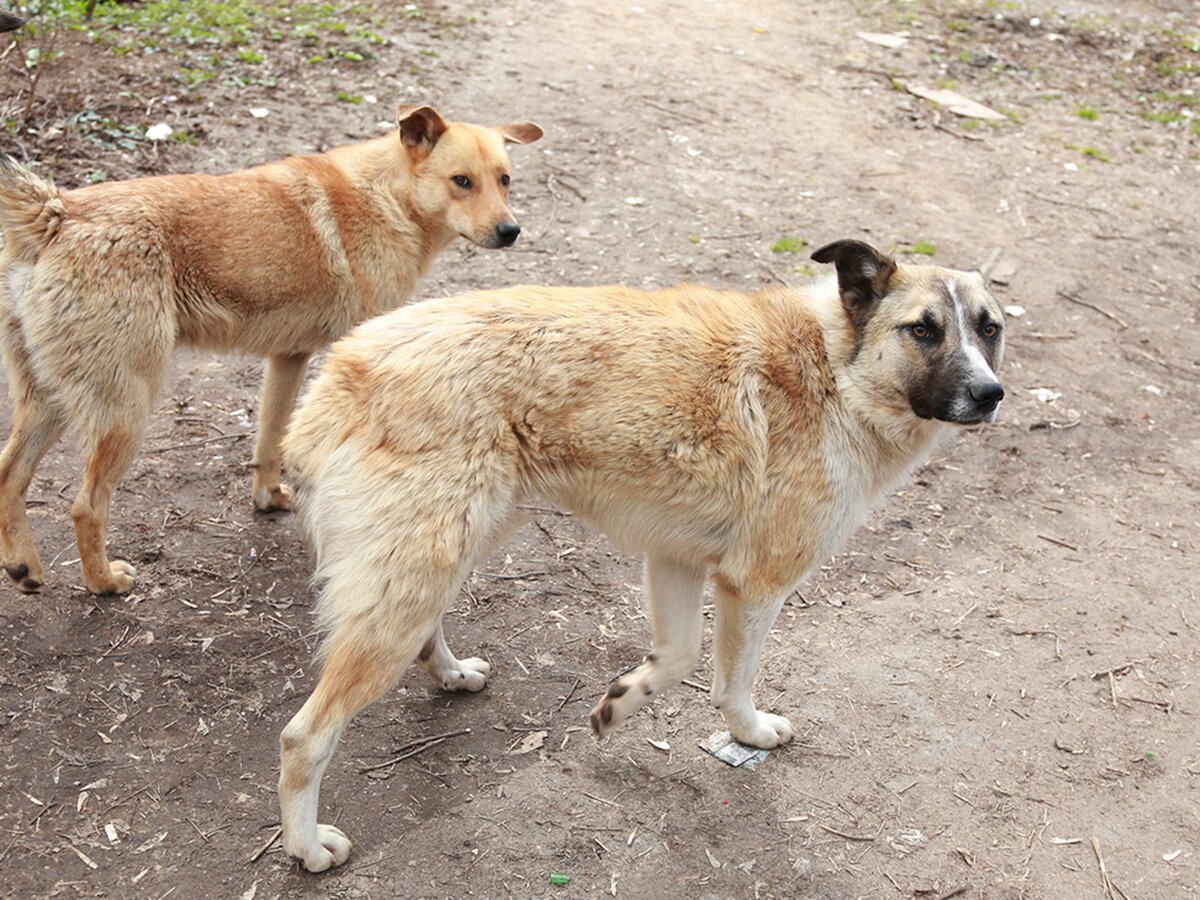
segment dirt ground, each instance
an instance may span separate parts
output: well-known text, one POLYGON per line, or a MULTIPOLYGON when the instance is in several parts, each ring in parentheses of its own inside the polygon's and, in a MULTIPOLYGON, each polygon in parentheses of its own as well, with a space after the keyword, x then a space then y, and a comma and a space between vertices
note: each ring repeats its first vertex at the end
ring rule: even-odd
MULTIPOLYGON (((1182 898, 1200 895, 1200 698, 1197 579, 1200 518, 1196 232, 1200 207, 1200 140, 1191 117, 1200 68, 1200 18, 1186 0, 1099 0, 1046 7, 1009 4, 639 0, 639 4, 504 0, 480 6, 375 4, 371 56, 306 63, 308 44, 270 41, 258 80, 214 78, 184 89, 165 74, 188 62, 168 53, 118 54, 78 33, 39 86, 33 131, 9 128, 0 145, 66 185, 145 172, 227 169, 376 135, 398 101, 431 100, 451 117, 490 122, 532 117, 548 129, 543 143, 514 150, 516 210, 527 230, 511 252, 455 247, 437 263, 422 296, 521 282, 665 285, 687 279, 740 288, 808 279, 810 248, 841 236, 932 252, 943 265, 985 267, 1003 304, 1026 310, 1010 320, 1004 412, 996 426, 959 433, 879 507, 866 528, 784 607, 757 682, 759 706, 789 715, 799 736, 752 772, 724 766, 696 746, 721 724, 704 697, 708 664, 600 746, 586 729, 586 713, 612 676, 648 651, 638 565, 559 511, 545 510, 469 582, 446 630, 456 653, 490 658, 494 677, 481 695, 445 696, 417 670, 349 727, 324 782, 322 819, 342 825, 356 845, 343 869, 310 876, 269 842, 276 831, 277 734, 314 684, 309 562, 290 516, 252 513, 248 467, 260 362, 180 353, 141 453, 117 494, 110 543, 141 572, 132 596, 94 599, 81 590, 68 512, 80 462, 69 442, 51 452, 30 493, 30 514, 50 579, 39 596, 0 591, 0 893, 14 897, 441 897, 1182 898), (997 126, 962 120, 901 88, 950 87, 1007 114, 997 126), (128 135, 164 120, 187 139, 151 145, 128 135), (907 32, 899 50, 864 42, 858 32, 907 32), (69 117, 100 109, 105 123, 69 117)), ((15 116, 20 80, 7 71, 0 80, 15 116)))

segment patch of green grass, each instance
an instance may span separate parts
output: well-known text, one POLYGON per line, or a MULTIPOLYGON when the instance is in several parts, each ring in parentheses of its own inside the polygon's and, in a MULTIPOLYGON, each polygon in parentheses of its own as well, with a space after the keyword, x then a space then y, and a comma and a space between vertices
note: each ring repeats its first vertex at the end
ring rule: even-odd
POLYGON ((770 248, 771 252, 776 253, 800 253, 807 245, 807 241, 801 237, 793 236, 784 236, 774 242, 770 248))
POLYGON ((1109 162, 1111 157, 1094 146, 1069 143, 1065 145, 1068 149, 1076 150, 1084 155, 1084 156, 1104 162, 1109 162))
POLYGON ((73 127, 85 138, 102 146, 115 146, 125 150, 134 150, 145 138, 145 126, 133 123, 123 123, 100 114, 92 110, 87 110, 68 119, 69 126, 73 127))
POLYGON ((1075 115, 1084 120, 1093 121, 1098 118, 1098 114, 1094 108, 1084 105, 1075 110, 1075 115))
POLYGON ((687 235, 687 240, 693 244, 699 244, 701 241, 701 236, 698 234, 692 233, 687 235))
POLYGON ((335 94, 335 96, 338 101, 350 104, 359 104, 363 103, 363 96, 352 94, 340 88, 335 94))
POLYGON ((936 245, 928 241, 921 240, 914 243, 906 249, 907 253, 932 257, 936 254, 936 245))
POLYGON ((300 2, 289 3, 242 0, 151 0, 138 4, 102 2, 96 6, 92 22, 83 20, 88 0, 55 0, 62 25, 90 32, 117 54, 165 52, 181 60, 175 79, 190 87, 221 75, 233 87, 254 84, 274 85, 274 77, 252 76, 240 67, 261 66, 269 61, 264 44, 292 40, 316 46, 322 51, 307 58, 309 63, 337 59, 359 62, 376 57, 369 47, 386 41, 374 28, 374 18, 381 16, 367 3, 300 2))

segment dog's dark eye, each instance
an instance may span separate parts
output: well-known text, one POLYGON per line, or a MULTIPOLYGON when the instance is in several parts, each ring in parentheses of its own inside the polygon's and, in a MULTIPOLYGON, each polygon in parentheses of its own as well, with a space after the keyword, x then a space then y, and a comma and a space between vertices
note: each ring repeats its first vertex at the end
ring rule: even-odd
POLYGON ((996 337, 999 331, 997 325, 993 323, 988 323, 983 327, 982 332, 983 336, 990 339, 996 337))
POLYGON ((508 187, 510 184, 510 176, 506 174, 502 174, 500 178, 500 184, 505 187, 508 187))
POLYGON ((924 339, 930 337, 930 332, 927 326, 924 323, 918 322, 911 325, 911 331, 914 336, 919 339, 924 339))
POLYGON ((471 179, 464 175, 454 175, 451 179, 454 184, 463 189, 469 189, 471 186, 471 179))

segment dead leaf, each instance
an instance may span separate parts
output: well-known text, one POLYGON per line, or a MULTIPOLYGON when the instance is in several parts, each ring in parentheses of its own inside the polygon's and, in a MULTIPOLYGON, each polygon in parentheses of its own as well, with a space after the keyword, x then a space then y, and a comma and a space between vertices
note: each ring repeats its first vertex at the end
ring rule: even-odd
POLYGON ((907 36, 900 34, 879 33, 865 32, 858 32, 856 36, 866 42, 891 49, 897 49, 905 45, 908 40, 907 36))
POLYGON ((904 89, 912 95, 929 100, 947 109, 955 115, 988 121, 1009 121, 1007 116, 953 91, 942 89, 934 89, 919 85, 907 84, 904 89))
POLYGON ((511 755, 522 755, 542 748, 548 735, 547 731, 543 730, 529 733, 525 736, 511 753, 511 755))

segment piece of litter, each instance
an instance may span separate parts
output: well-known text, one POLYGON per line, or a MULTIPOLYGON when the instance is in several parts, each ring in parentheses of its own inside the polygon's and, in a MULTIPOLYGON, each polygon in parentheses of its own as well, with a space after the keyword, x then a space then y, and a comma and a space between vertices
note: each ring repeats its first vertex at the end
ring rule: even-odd
POLYGON ((148 839, 134 849, 133 853, 143 853, 158 847, 165 839, 169 832, 163 831, 148 839))
POLYGON ((1051 403, 1061 398, 1062 394, 1047 388, 1038 387, 1029 389, 1029 393, 1033 395, 1036 400, 1043 403, 1051 403))
POLYGON ((671 747, 670 743, 664 740, 660 741, 648 738, 647 740, 650 745, 662 751, 666 752, 670 751, 671 747))
POLYGON ((1163 854, 1162 858, 1164 861, 1171 862, 1173 861, 1181 855, 1183 851, 1181 849, 1165 854, 1163 854))
POLYGON ((552 885, 569 885, 571 882, 571 875, 552 872, 549 875, 549 883, 552 885))
POLYGON ((1148 384, 1143 386, 1142 390, 1156 396, 1163 396, 1163 390, 1155 385, 1148 384))
POLYGON ((953 91, 942 89, 934 89, 915 84, 908 84, 903 86, 908 93, 935 103, 958 116, 989 121, 1007 121, 1008 117, 984 105, 953 91))
POLYGON ((856 36, 866 42, 891 49, 897 49, 905 45, 909 39, 906 36, 898 34, 863 32, 858 32, 856 36))
POLYGON ((145 136, 147 140, 155 142, 167 140, 174 132, 173 128, 167 123, 159 123, 149 127, 146 131, 145 136))
POLYGON ((900 842, 909 846, 917 847, 926 843, 928 839, 919 829, 913 828, 900 830, 897 834, 897 838, 900 842))
POLYGON ((515 749, 510 751, 511 755, 522 755, 542 748, 545 742, 548 732, 543 730, 530 733, 523 738, 515 749))
POLYGON ((715 857, 709 849, 705 847, 705 853, 711 866, 715 869, 721 869, 721 864, 715 857))
POLYGON ((733 767, 743 767, 749 771, 754 771, 760 763, 766 759, 770 751, 746 746, 734 740, 728 731, 717 731, 699 743, 701 749, 733 767))
POLYGON ((114 845, 119 844, 121 839, 115 825, 112 822, 105 824, 104 829, 105 833, 110 843, 114 845))
POLYGON ((209 727, 202 717, 198 719, 198 724, 196 729, 197 733, 203 736, 209 734, 210 730, 209 727))
POLYGON ((645 205, 645 198, 633 196, 634 197, 627 197, 624 202, 629 205, 639 207, 645 205))
POLYGON ((1075 172, 1079 171, 1078 165, 1073 162, 1069 162, 1064 164, 1064 168, 1066 171, 1075 172))
POLYGON ((249 111, 250 115, 255 118, 264 118, 268 116, 270 112, 269 109, 261 107, 254 108, 250 108, 249 111))
POLYGON ((98 868, 98 865, 85 853, 73 845, 68 845, 71 850, 90 868, 94 870, 98 868))
POLYGON ((1014 318, 1021 318, 1026 314, 1026 310, 1024 307, 1017 305, 1012 305, 1008 306, 1005 306, 1003 310, 1006 316, 1014 318))

